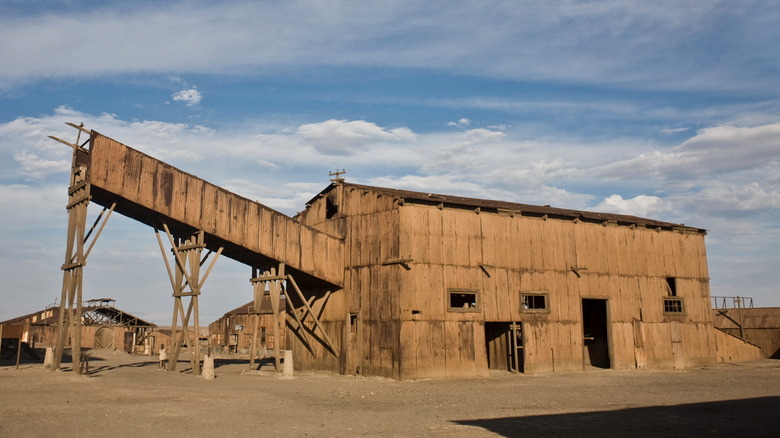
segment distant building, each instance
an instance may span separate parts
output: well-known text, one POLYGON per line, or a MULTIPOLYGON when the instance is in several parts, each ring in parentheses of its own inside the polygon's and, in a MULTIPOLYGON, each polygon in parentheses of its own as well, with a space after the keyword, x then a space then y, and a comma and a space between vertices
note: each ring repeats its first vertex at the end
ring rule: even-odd
MULTIPOLYGON (((87 300, 83 303, 81 320, 82 326, 81 347, 96 349, 117 349, 130 353, 142 353, 149 348, 149 336, 157 325, 141 319, 115 307, 115 299, 108 298, 87 300)), ((13 344, 9 339, 19 339, 32 348, 39 346, 56 346, 60 307, 55 305, 42 310, 0 322, 5 346, 13 344)), ((72 333, 66 340, 66 345, 71 345, 72 333)))
MULTIPOLYGON (((260 308, 256 313, 252 301, 226 313, 220 318, 209 325, 209 347, 212 352, 224 354, 235 354, 245 356, 249 355, 253 339, 254 337, 257 346, 256 357, 262 357, 271 355, 270 350, 274 350, 277 346, 274 336, 272 310, 270 299, 266 297, 261 302, 260 308), (255 326, 257 326, 257 333, 255 339, 255 326)), ((283 318, 279 328, 280 337, 278 346, 280 350, 285 349, 285 326, 283 318)), ((286 300, 282 298, 280 312, 286 312, 286 300)))
POLYGON ((769 307, 767 308, 743 308, 713 309, 713 323, 714 327, 732 335, 743 339, 761 348, 765 358, 780 359, 780 307, 769 307))

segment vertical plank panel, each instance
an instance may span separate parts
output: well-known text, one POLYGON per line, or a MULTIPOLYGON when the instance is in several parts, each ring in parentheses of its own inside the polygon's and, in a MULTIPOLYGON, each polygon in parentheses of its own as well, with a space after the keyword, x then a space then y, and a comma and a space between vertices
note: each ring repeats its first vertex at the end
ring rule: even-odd
POLYGON ((189 177, 186 180, 184 222, 192 224, 198 224, 198 228, 202 228, 201 221, 201 209, 204 202, 202 198, 203 192, 203 181, 197 178, 189 177))
POLYGON ((153 208, 154 204, 154 194, 155 178, 157 167, 154 159, 143 155, 141 162, 141 177, 139 182, 138 203, 149 208, 153 208))
POLYGON ((445 321, 431 321, 430 325, 431 333, 431 377, 438 378, 446 377, 446 359, 447 339, 445 325, 445 321))
POLYGON ((417 352, 418 348, 416 322, 410 321, 402 321, 400 331, 400 379, 413 379, 417 377, 417 371, 418 361, 417 352))
POLYGON ((433 337, 432 322, 428 320, 422 320, 415 323, 417 338, 417 374, 419 378, 429 378, 434 377, 434 370, 433 372, 434 362, 432 349, 433 347, 433 337))
POLYGON ((216 189, 216 196, 215 226, 213 233, 221 236, 225 236, 229 235, 230 209, 231 198, 228 193, 221 189, 216 189))
POLYGON ((246 230, 247 212, 249 201, 244 198, 236 196, 232 196, 230 205, 229 220, 229 239, 234 242, 241 243, 246 240, 246 230))
POLYGON ((258 249, 257 244, 259 237, 260 228, 259 224, 260 216, 260 212, 259 205, 254 202, 247 202, 246 218, 244 225, 244 240, 247 244, 247 247, 256 251, 258 249))
MULTIPOLYGON (((284 225, 286 229, 285 234, 285 260, 289 265, 299 267, 301 266, 301 233, 302 228, 295 222, 284 220, 284 225)), ((281 215, 280 218, 284 219, 281 215)))
POLYGON ((139 183, 142 173, 142 155, 134 152, 128 148, 124 148, 124 175, 122 179, 122 184, 121 193, 128 199, 137 199, 139 188, 139 183))
POLYGON ((106 156, 108 160, 106 177, 105 182, 105 188, 114 193, 121 193, 124 171, 124 154, 125 148, 116 142, 111 141, 108 148, 106 148, 106 156))
POLYGON ((171 217, 179 221, 185 221, 187 194, 187 181, 190 177, 182 172, 173 172, 173 181, 171 205, 170 213, 171 217))
POLYGON ((216 226, 217 204, 217 190, 215 186, 208 184, 204 184, 202 187, 202 199, 201 218, 200 222, 203 230, 210 233, 214 233, 216 226))

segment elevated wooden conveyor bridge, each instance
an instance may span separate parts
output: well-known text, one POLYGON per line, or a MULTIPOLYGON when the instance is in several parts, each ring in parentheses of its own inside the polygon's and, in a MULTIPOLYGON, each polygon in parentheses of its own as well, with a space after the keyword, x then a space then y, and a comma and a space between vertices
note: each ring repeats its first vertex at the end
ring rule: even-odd
MULTIPOLYGON (((309 227, 279 212, 217 186, 80 125, 67 124, 79 130, 75 143, 51 137, 73 148, 72 168, 67 209, 69 221, 60 316, 60 330, 53 368, 59 368, 68 330, 72 329, 73 370, 80 371, 80 320, 83 270, 89 253, 112 212, 117 212, 154 228, 171 281, 175 301, 172 328, 175 334, 181 322, 181 337, 173 345, 169 369, 175 369, 180 348, 189 342, 188 330, 199 331, 197 297, 217 258, 222 255, 251 266, 254 298, 257 304, 265 293, 278 305, 280 295, 290 283, 303 313, 287 308, 301 330, 322 330, 301 289, 318 292, 339 289, 343 281, 342 253, 344 241, 309 227), (94 224, 87 230, 87 206, 91 201, 104 207, 94 224), (314 328, 306 328, 298 315, 312 316, 314 328), (168 261, 164 240, 170 245, 173 261, 168 261), (190 306, 185 310, 184 300, 188 300, 190 306), (210 264, 205 264, 212 254, 210 264), (163 231, 168 239, 161 237, 163 231)), ((194 374, 199 374, 199 349, 196 341, 191 350, 194 374)), ((318 337, 330 343, 324 331, 318 337)))

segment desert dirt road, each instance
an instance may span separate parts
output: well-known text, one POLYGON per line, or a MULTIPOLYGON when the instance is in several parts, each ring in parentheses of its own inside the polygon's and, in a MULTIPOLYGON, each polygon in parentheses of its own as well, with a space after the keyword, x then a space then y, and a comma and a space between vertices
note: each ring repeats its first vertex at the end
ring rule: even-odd
POLYGON ((191 375, 188 362, 182 361, 177 372, 158 371, 156 358, 102 350, 91 352, 90 373, 86 378, 67 371, 45 373, 40 362, 23 362, 17 371, 14 361, 0 361, 0 437, 185 436, 342 437, 346 436, 407 437, 542 436, 680 436, 780 436, 780 361, 770 360, 681 371, 628 371, 600 370, 531 376, 494 372, 488 378, 443 380, 397 381, 380 378, 344 376, 318 372, 296 372, 292 379, 284 379, 269 370, 247 373, 248 361, 217 359, 214 381, 191 375))

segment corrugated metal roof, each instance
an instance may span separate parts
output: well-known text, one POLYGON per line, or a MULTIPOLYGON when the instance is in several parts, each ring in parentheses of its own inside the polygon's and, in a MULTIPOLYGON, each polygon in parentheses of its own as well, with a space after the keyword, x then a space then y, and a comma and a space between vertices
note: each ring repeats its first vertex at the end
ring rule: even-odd
MULTIPOLYGON (((416 202, 433 205, 440 204, 451 207, 464 207, 511 212, 515 214, 534 216, 546 216, 555 218, 603 223, 610 222, 620 225, 630 225, 643 226, 649 228, 674 229, 683 229, 690 232, 705 234, 707 230, 688 226, 628 215, 594 212, 559 208, 548 205, 541 206, 503 201, 472 198, 449 195, 401 190, 347 183, 339 183, 345 186, 369 191, 396 198, 405 202, 416 202)), ((309 201, 307 206, 320 197, 331 191, 338 184, 331 184, 316 197, 309 201)))

